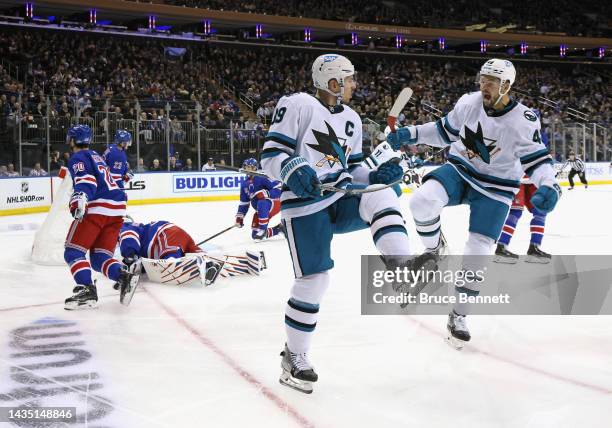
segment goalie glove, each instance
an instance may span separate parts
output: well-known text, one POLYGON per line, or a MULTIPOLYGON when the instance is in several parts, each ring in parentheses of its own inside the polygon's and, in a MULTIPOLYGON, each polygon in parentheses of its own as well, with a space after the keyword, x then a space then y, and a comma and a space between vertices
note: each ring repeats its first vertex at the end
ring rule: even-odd
POLYGON ((87 195, 83 192, 74 192, 71 197, 69 204, 69 209, 72 216, 75 220, 80 221, 84 216, 86 212, 88 199, 87 195))
POLYGON ((126 184, 134 178, 134 174, 130 171, 128 171, 124 174, 123 179, 123 180, 126 184))

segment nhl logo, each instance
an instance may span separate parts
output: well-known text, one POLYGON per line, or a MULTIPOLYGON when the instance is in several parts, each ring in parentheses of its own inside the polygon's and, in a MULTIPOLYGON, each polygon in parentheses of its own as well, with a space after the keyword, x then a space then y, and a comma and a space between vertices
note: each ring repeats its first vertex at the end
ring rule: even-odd
POLYGON ((28 182, 22 182, 21 185, 21 189, 22 193, 27 193, 29 190, 29 186, 28 182))

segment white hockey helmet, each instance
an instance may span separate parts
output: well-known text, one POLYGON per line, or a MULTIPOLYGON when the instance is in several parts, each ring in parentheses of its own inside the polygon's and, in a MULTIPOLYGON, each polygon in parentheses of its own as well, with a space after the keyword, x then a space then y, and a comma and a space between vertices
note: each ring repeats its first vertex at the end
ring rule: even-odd
POLYGON ((353 65, 349 59, 341 55, 335 54, 325 54, 316 58, 312 66, 312 77, 315 88, 330 93, 338 98, 338 103, 341 102, 344 86, 344 78, 355 75, 355 70, 353 65), (335 93, 331 92, 328 87, 329 81, 333 79, 336 80, 340 86, 340 93, 335 93))
POLYGON ((483 64, 480 71, 480 76, 490 76, 500 78, 500 95, 507 93, 514 82, 516 77, 516 71, 512 63, 508 60, 496 59, 490 59, 483 64), (505 81, 509 82, 508 91, 501 93, 501 87, 505 81))

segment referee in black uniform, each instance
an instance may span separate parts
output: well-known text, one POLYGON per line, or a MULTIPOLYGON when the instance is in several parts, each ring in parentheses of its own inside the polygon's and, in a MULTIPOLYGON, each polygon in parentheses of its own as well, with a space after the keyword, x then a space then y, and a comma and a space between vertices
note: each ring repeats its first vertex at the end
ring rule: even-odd
POLYGON ((579 177, 581 182, 585 185, 585 188, 588 188, 588 183, 586 179, 585 172, 585 165, 583 161, 577 157, 573 151, 570 151, 568 158, 561 168, 561 171, 569 164, 571 167, 568 177, 569 182, 571 191, 574 187, 574 183, 573 179, 576 174, 579 177))

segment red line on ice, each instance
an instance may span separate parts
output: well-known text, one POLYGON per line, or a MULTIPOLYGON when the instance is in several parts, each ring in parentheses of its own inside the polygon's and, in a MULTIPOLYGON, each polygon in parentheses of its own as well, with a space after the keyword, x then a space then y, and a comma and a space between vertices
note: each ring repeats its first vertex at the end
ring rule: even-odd
MULTIPOLYGON (((560 375, 527 365, 520 362, 490 353, 479 349, 470 344, 469 349, 477 353, 506 364, 514 366, 555 380, 564 382, 605 394, 612 394, 612 389, 588 383, 560 375)), ((431 327, 408 316, 408 320, 422 327, 430 333, 445 338, 446 335, 431 327)))
POLYGON ((194 336, 197 340, 216 354, 243 379, 259 390, 261 393, 281 410, 289 415, 302 427, 314 427, 314 424, 301 414, 289 404, 264 385, 253 375, 244 368, 210 339, 204 335, 181 317, 173 310, 167 306, 150 291, 142 287, 148 296, 158 304, 161 308, 194 336))

